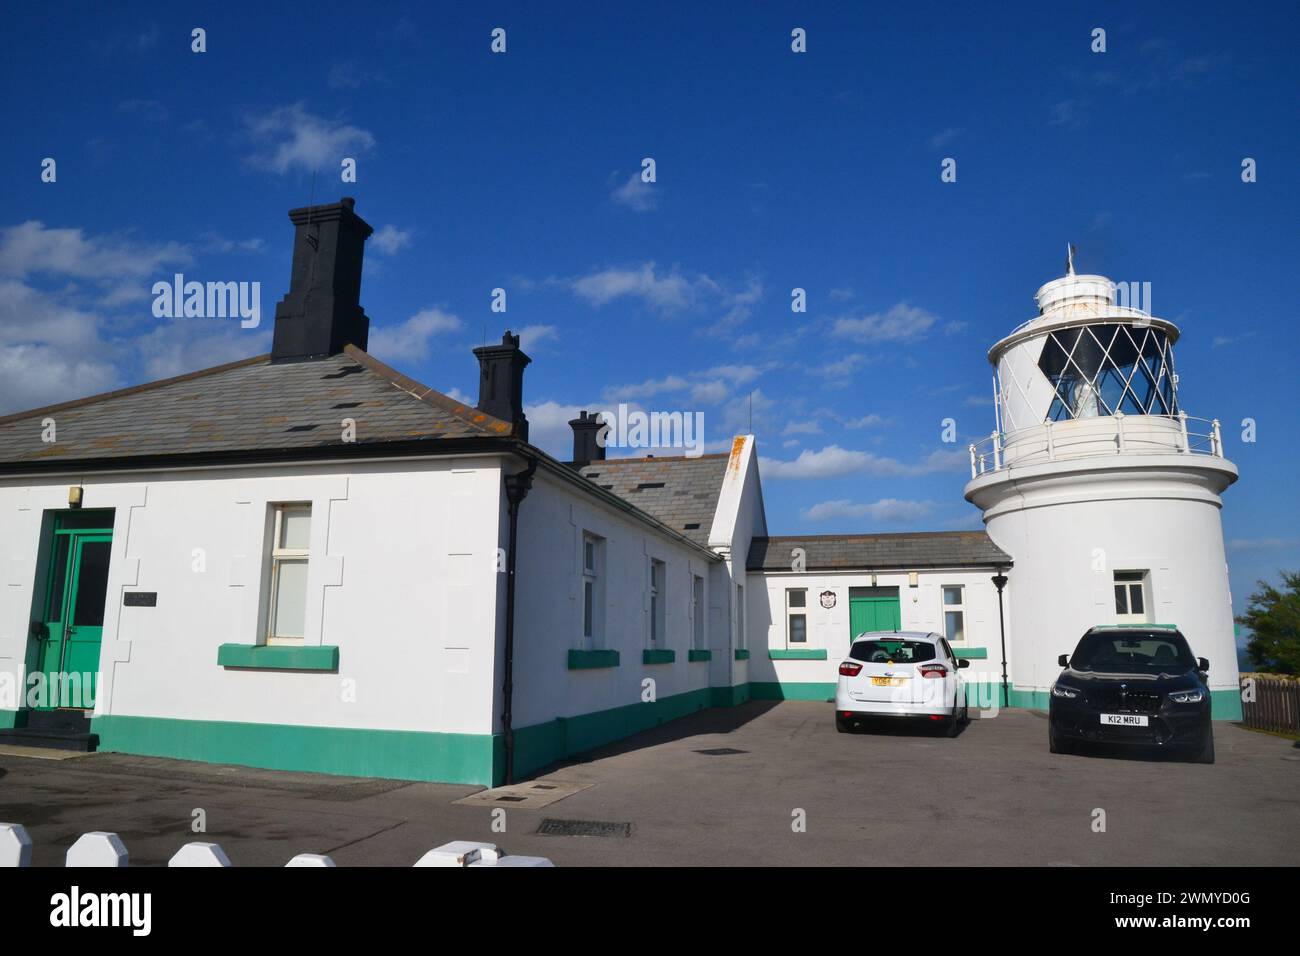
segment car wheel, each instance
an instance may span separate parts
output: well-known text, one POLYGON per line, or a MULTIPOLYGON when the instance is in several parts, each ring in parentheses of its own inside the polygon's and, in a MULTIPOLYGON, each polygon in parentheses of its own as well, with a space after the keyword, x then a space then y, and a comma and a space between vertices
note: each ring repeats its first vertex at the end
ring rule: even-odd
POLYGON ((1204 743, 1202 748, 1195 759, 1195 763, 1212 764, 1215 762, 1215 755, 1212 728, 1207 728, 1205 734, 1204 743))
POLYGON ((954 738, 958 736, 961 726, 959 713, 955 701, 952 714, 947 722, 946 731, 947 738, 954 738))
POLYGON ((836 728, 837 732, 842 733, 846 733, 850 732, 850 726, 848 721, 837 716, 835 720, 836 728))

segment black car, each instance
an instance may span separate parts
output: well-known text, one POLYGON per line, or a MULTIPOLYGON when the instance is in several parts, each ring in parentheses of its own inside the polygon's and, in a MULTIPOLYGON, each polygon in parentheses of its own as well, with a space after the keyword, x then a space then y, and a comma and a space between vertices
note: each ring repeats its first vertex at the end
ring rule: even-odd
POLYGON ((1049 710, 1049 745, 1052 753, 1071 753, 1079 742, 1139 745, 1177 752, 1201 763, 1214 763, 1210 692, 1207 683, 1208 660, 1194 657, 1184 636, 1178 630, 1137 626, 1092 628, 1082 637, 1072 655, 1060 655, 1059 664, 1065 668, 1051 688, 1049 710))

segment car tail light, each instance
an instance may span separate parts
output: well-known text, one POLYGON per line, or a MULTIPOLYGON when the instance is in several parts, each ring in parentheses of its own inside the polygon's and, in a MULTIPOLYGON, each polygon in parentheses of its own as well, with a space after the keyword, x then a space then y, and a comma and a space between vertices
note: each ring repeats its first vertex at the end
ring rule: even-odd
POLYGON ((839 667, 839 674, 842 676, 848 676, 852 677, 858 675, 862 669, 862 664, 851 662, 842 662, 839 667))
POLYGON ((924 664, 920 666, 920 676, 923 678, 943 678, 947 676, 948 670, 943 664, 924 664))

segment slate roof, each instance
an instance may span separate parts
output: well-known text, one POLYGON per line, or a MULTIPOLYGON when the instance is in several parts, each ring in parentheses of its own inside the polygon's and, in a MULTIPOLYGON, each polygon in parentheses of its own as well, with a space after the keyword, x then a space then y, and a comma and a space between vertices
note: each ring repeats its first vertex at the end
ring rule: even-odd
POLYGON ((693 458, 680 456, 613 459, 589 463, 578 470, 595 484, 611 491, 697 544, 707 545, 729 458, 729 454, 710 454, 693 458))
POLYGON ((804 549, 807 570, 917 570, 936 568, 1011 566, 1011 557, 997 547, 984 531, 955 531, 882 534, 766 537, 753 539, 747 558, 747 569, 751 571, 769 570, 790 571, 794 547, 804 549))
POLYGON ((0 418, 0 472, 8 465, 105 462, 239 452, 247 456, 344 446, 341 422, 347 417, 356 421, 355 445, 463 438, 511 438, 511 426, 407 378, 352 345, 342 353, 322 360, 272 364, 265 355, 165 380, 0 418), (44 443, 42 419, 54 419, 56 442, 44 443))

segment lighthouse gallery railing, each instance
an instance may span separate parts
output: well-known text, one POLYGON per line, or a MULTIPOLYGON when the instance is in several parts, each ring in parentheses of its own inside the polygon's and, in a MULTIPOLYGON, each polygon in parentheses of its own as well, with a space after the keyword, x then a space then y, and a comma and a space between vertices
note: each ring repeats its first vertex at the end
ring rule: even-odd
POLYGON ((1219 420, 1194 419, 1181 412, 1175 416, 1117 414, 1043 424, 1005 434, 996 431, 987 438, 969 445, 971 478, 1012 467, 1113 454, 1196 454, 1222 458, 1224 454, 1219 420))

